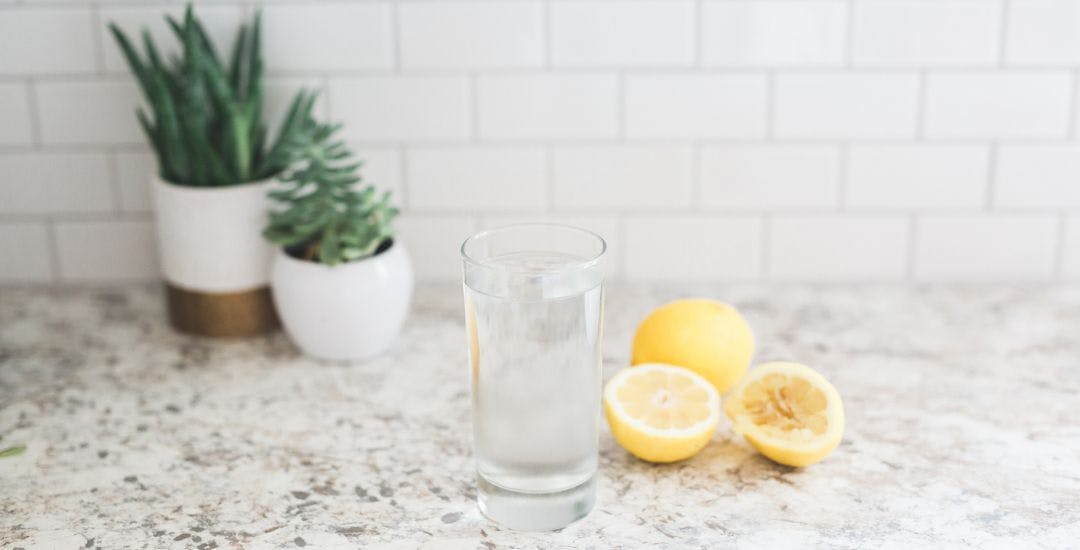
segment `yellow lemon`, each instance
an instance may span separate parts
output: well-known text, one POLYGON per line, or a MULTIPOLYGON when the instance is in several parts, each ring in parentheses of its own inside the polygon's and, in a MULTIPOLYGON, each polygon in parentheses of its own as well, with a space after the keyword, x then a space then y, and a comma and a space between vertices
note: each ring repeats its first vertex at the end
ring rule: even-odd
POLYGON ((661 364, 648 364, 622 370, 607 383, 604 392, 605 413, 615 440, 625 449, 638 458, 652 462, 672 462, 689 458, 701 450, 712 438, 720 419, 720 397, 714 386, 702 377, 685 368, 661 364))
POLYGON ((798 363, 772 362, 755 367, 727 397, 724 408, 726 414, 732 420, 734 430, 741 433, 751 445, 767 457, 781 464, 802 467, 818 462, 832 452, 841 440, 844 428, 844 414, 841 399, 835 388, 821 375, 809 367, 798 363))
POLYGON ((651 312, 639 326, 632 342, 632 364, 651 363, 665 363, 688 368, 710 381, 721 394, 736 384, 747 371, 754 348, 754 336, 748 324, 732 305, 705 299, 686 299, 668 303, 651 312))

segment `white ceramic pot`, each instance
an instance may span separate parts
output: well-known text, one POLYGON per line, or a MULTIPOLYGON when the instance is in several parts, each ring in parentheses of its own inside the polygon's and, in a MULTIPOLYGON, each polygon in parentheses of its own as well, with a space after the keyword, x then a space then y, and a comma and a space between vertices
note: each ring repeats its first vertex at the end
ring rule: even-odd
POLYGON ((170 283, 186 290, 209 293, 231 293, 251 290, 268 284, 270 264, 274 247, 263 238, 261 233, 266 224, 270 202, 267 196, 272 180, 220 187, 196 187, 177 185, 155 177, 153 183, 160 257, 164 277, 170 283))
POLYGON ((275 255, 272 267, 271 288, 278 315, 287 333, 303 352, 314 357, 333 360, 360 360, 370 358, 386 350, 400 331, 407 314, 412 295, 414 278, 409 256, 401 243, 395 241, 389 249, 375 256, 331 267, 320 263, 297 259, 280 250, 275 255))
POLYGON ((274 249, 262 236, 270 205, 267 193, 274 182, 270 180, 218 187, 197 187, 177 185, 155 177, 152 182, 160 260, 166 285, 166 297, 170 321, 180 331, 207 336, 226 337, 247 336, 269 332, 278 326, 268 286, 270 265, 274 249))

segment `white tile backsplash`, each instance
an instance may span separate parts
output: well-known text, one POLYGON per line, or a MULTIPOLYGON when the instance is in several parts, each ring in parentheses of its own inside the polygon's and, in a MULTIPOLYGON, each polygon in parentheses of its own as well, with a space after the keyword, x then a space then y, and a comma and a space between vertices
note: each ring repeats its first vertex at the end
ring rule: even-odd
POLYGON ((759 219, 729 216, 714 218, 683 216, 628 217, 625 221, 625 248, 630 251, 625 258, 626 276, 632 279, 677 281, 738 280, 754 279, 760 276, 761 239, 762 231, 759 219))
POLYGON ((767 277, 777 280, 865 280, 884 281, 901 280, 906 276, 907 243, 909 232, 909 220, 899 216, 796 216, 778 215, 771 218, 768 230, 769 248, 767 277))
POLYGON ((684 146, 600 146, 557 147, 553 154, 553 196, 555 209, 569 211, 584 210, 599 211, 616 209, 622 211, 645 210, 649 211, 686 208, 690 206, 692 195, 692 150, 684 146))
POLYGON ((694 50, 694 4, 688 0, 555 0, 550 3, 551 51, 552 63, 557 67, 685 67, 693 64, 694 50))
POLYGON ((749 74, 725 75, 635 75, 626 77, 625 105, 626 133, 630 138, 759 138, 765 136, 768 108, 767 82, 765 75, 749 74))
POLYGON ((984 72, 938 73, 928 75, 926 85, 925 128, 927 136, 937 138, 1001 138, 1066 137, 1068 131, 1073 77, 1065 71, 1037 71, 1011 74, 984 72))
POLYGON ((993 216, 929 216, 918 219, 916 251, 914 261, 915 276, 921 280, 1044 280, 1053 276, 1055 262, 1058 219, 1054 216, 1042 215, 1019 216, 1015 215, 993 216))
POLYGON ((1074 65, 1080 63, 1080 3, 1073 0, 1014 0, 1009 3, 1005 59, 1008 64, 1041 66, 1050 65, 1074 65))
POLYGON ((459 76, 387 76, 383 77, 344 77, 331 79, 328 93, 331 104, 331 116, 344 124, 343 137, 357 141, 423 141, 464 139, 469 136, 471 111, 467 78, 459 76))
POLYGON ((476 221, 472 216, 439 214, 422 216, 404 215, 397 220, 398 237, 408 251, 417 277, 422 279, 447 281, 460 279, 462 275, 460 248, 465 239, 475 233, 479 229, 476 221))
POLYGON ((75 73, 89 73, 96 69, 94 50, 94 33, 92 11, 87 8, 74 9, 28 7, 0 9, 0 75, 75 73))
POLYGON ((1002 6, 1000 1, 988 0, 862 0, 854 2, 853 43, 853 60, 856 65, 879 66, 988 66, 996 63, 999 50, 1002 6))
POLYGON ((81 221, 59 222, 55 225, 56 242, 61 280, 74 283, 84 282, 93 283, 116 281, 145 281, 158 277, 159 271, 157 262, 153 224, 149 221, 127 220, 111 220, 107 221, 81 221))
POLYGON ((0 263, 0 283, 7 284, 44 283, 53 281, 51 261, 51 240, 45 222, 0 222, 0 257, 7 259, 0 263))
POLYGON ((599 138, 614 137, 618 128, 616 79, 613 75, 534 75, 482 76, 478 79, 476 92, 480 137, 484 139, 552 139, 599 138))
POLYGON ((268 70, 288 71, 386 69, 393 67, 393 52, 391 8, 390 3, 354 3, 332 2, 317 4, 270 4, 263 9, 263 33, 264 53, 268 70), (319 37, 317 40, 293 41, 279 39, 291 35, 319 37))
POLYGON ((855 145, 848 149, 845 203, 849 208, 922 210, 945 209, 980 209, 986 201, 989 160, 989 147, 981 145, 928 145, 907 144, 903 145, 855 145))
POLYGON ((121 209, 128 212, 150 212, 152 208, 152 202, 150 180, 158 171, 157 160, 152 152, 142 152, 122 151, 115 154, 114 159, 121 209))
POLYGON ((408 69, 479 69, 542 66, 544 59, 543 23, 544 9, 540 2, 532 1, 527 2, 471 1, 453 3, 426 1, 402 3, 398 7, 401 65, 408 69))
POLYGON ((543 149, 536 147, 478 147, 414 148, 406 153, 406 170, 409 176, 408 190, 410 207, 414 212, 433 211, 453 211, 466 212, 507 210, 530 211, 543 210, 545 205, 546 158, 543 149))
POLYGON ((1001 207, 1034 208, 1080 208, 1080 145, 1004 145, 999 148, 996 159, 996 181, 994 191, 994 206, 1001 207))
POLYGON ((701 203, 705 208, 769 210, 802 209, 828 209, 837 205, 840 168, 840 149, 834 146, 727 146, 706 148, 701 151, 699 173, 701 185, 701 203))
POLYGON ((380 192, 387 191, 391 192, 393 202, 400 205, 404 195, 402 155, 397 148, 380 147, 352 146, 351 148, 358 161, 362 163, 359 172, 362 178, 360 186, 372 185, 380 192))
POLYGON ((103 154, 64 154, 35 152, 0 156, 0 174, 4 175, 0 183, 0 193, 4 198, 0 203, 0 214, 38 214, 104 212, 114 209, 108 157, 103 154))
POLYGON ((803 0, 780 0, 764 2, 742 0, 733 1, 705 2, 702 7, 701 25, 702 31, 702 57, 705 65, 724 67, 765 66, 839 66, 844 62, 847 19, 847 2, 840 0, 807 1, 803 0))
POLYGON ((33 139, 31 118, 29 109, 28 86, 22 83, 0 83, 0 118, 3 122, 0 126, 0 145, 28 145, 32 143, 33 139))
MULTIPOLYGON (((723 280, 950 280, 1080 278, 1080 63, 1080 2, 1072 0, 458 0, 273 0, 264 3, 265 115, 272 138, 289 101, 300 87, 319 90, 318 115, 346 125, 342 134, 364 163, 363 178, 390 192, 404 213, 398 226, 421 278, 460 278, 459 242, 482 226, 532 219, 586 226, 603 234, 611 244, 609 272, 632 279, 723 280)), ((0 11, 0 254, 27 258, 18 265, 0 265, 0 282, 101 282, 157 278, 148 179, 156 166, 133 114, 142 99, 105 24, 115 19, 137 42, 145 25, 164 52, 176 52, 176 42, 162 15, 182 15, 183 2, 152 0, 8 1, 0 11)), ((258 8, 250 0, 213 0, 195 8, 222 54, 228 55, 237 26, 258 8)))
POLYGON ((136 106, 141 104, 141 98, 134 82, 125 80, 97 81, 93 80, 35 82, 36 102, 42 142, 48 145, 73 144, 140 144, 144 142, 145 136, 137 121, 135 114, 136 106))
POLYGON ((776 78, 774 125, 776 135, 787 138, 914 138, 917 128, 918 96, 918 78, 916 74, 887 72, 862 74, 829 73, 804 73, 780 74, 776 78))

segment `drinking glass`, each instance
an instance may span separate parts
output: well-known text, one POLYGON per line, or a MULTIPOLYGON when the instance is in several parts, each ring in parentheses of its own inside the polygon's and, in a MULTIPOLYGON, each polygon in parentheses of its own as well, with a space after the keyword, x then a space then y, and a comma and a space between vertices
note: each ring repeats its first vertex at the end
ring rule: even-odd
POLYGON ((464 293, 472 384, 473 424, 478 506, 487 517, 506 527, 527 530, 557 529, 587 515, 595 504, 601 393, 601 354, 603 302, 602 263, 607 244, 597 234, 571 226, 535 223, 513 225, 478 233, 464 241, 461 250, 464 266, 464 293))

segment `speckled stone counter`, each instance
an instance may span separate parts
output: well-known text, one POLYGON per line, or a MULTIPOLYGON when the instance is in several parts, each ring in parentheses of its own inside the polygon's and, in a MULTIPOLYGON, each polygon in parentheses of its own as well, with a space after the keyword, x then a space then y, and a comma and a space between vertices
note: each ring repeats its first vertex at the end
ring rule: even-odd
POLYGON ((470 450, 469 390, 458 285, 421 287, 403 336, 385 357, 360 365, 327 364, 301 357, 282 334, 242 341, 216 341, 182 336, 167 328, 157 287, 100 290, 0 290, 0 448, 26 444, 25 454, 0 460, 0 548, 454 548, 771 547, 796 545, 845 547, 1038 546, 1065 548, 1080 545, 1080 287, 720 286, 609 286, 606 316, 605 376, 626 365, 632 329, 649 309, 677 296, 702 295, 729 300, 740 307, 758 333, 757 360, 796 359, 817 367, 832 380, 845 400, 848 422, 844 442, 830 458, 803 471, 782 467, 763 459, 722 425, 712 444, 690 461, 661 467, 634 460, 602 432, 598 507, 585 519, 555 533, 521 533, 503 530, 482 518, 475 507, 470 450))

